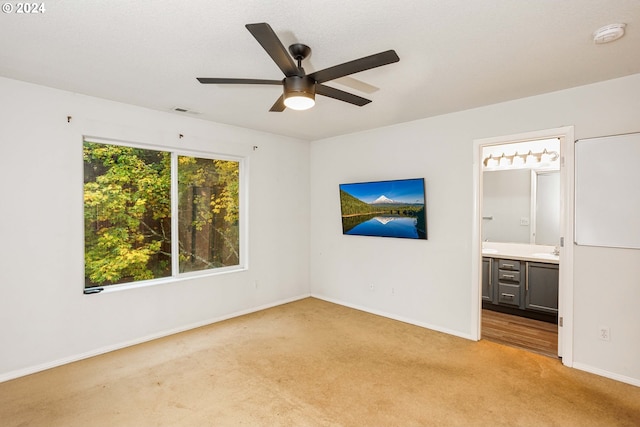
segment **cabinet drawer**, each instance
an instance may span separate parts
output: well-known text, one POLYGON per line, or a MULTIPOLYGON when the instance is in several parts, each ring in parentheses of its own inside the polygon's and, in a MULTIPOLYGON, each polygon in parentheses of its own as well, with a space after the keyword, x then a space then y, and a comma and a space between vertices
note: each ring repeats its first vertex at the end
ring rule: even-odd
POLYGON ((514 285, 499 283, 498 296, 498 302, 501 304, 506 304, 510 305, 519 306, 520 304, 520 285, 514 285))
POLYGON ((520 269, 520 261, 516 260, 505 260, 502 259, 498 260, 498 268, 501 270, 510 270, 519 271, 520 269))
POLYGON ((498 276, 499 280, 504 280, 509 281, 520 282, 520 277, 521 273, 518 271, 503 270, 499 270, 499 274, 498 276))

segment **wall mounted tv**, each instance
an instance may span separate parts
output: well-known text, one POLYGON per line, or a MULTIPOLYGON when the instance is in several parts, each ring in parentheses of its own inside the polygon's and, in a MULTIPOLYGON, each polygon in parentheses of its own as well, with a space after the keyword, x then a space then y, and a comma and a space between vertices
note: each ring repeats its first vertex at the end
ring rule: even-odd
POLYGON ((418 239, 427 239, 427 229, 424 178, 411 179, 339 184, 343 234, 418 239))

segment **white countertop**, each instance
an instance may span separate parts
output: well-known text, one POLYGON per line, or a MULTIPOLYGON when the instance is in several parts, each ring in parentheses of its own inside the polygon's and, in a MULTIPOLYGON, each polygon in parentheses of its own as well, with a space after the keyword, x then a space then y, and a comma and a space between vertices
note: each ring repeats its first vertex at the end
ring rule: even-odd
POLYGON ((483 257, 501 258, 548 263, 559 264, 559 256, 553 254, 555 246, 510 243, 487 242, 482 242, 482 253, 483 257))

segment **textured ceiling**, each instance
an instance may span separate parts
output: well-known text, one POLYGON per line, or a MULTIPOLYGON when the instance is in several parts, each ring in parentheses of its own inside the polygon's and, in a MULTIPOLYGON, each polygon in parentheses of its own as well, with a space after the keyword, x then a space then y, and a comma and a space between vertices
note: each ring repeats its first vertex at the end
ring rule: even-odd
POLYGON ((610 79, 640 72, 640 1, 636 0, 362 0, 295 1, 291 0, 135 0, 44 0, 46 11, 42 14, 0 13, 0 76, 165 111, 180 107, 200 113, 195 117, 309 140, 313 140, 418 119, 610 79), (281 79, 282 73, 245 27, 247 23, 268 22, 285 45, 300 41, 312 47, 312 55, 303 65, 307 73, 389 49, 396 49, 400 62, 353 75, 350 81, 328 84, 373 100, 362 108, 320 96, 312 110, 275 113, 267 111, 282 92, 279 86, 228 86, 199 84, 195 77, 233 77, 281 79), (591 33, 603 25, 619 22, 627 23, 627 35, 613 44, 594 45, 591 33))

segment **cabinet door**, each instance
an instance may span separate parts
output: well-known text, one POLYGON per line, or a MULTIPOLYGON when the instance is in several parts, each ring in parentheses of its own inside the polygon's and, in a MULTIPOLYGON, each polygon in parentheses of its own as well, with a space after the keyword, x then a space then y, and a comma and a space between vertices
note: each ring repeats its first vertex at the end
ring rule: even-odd
POLYGON ((558 313, 558 288, 559 272, 558 265, 554 264, 529 262, 528 267, 525 288, 526 295, 525 300, 525 308, 540 311, 552 313, 558 313))
POLYGON ((483 257, 482 262, 482 300, 492 302, 493 298, 492 285, 492 279, 491 266, 492 262, 491 258, 483 257))

